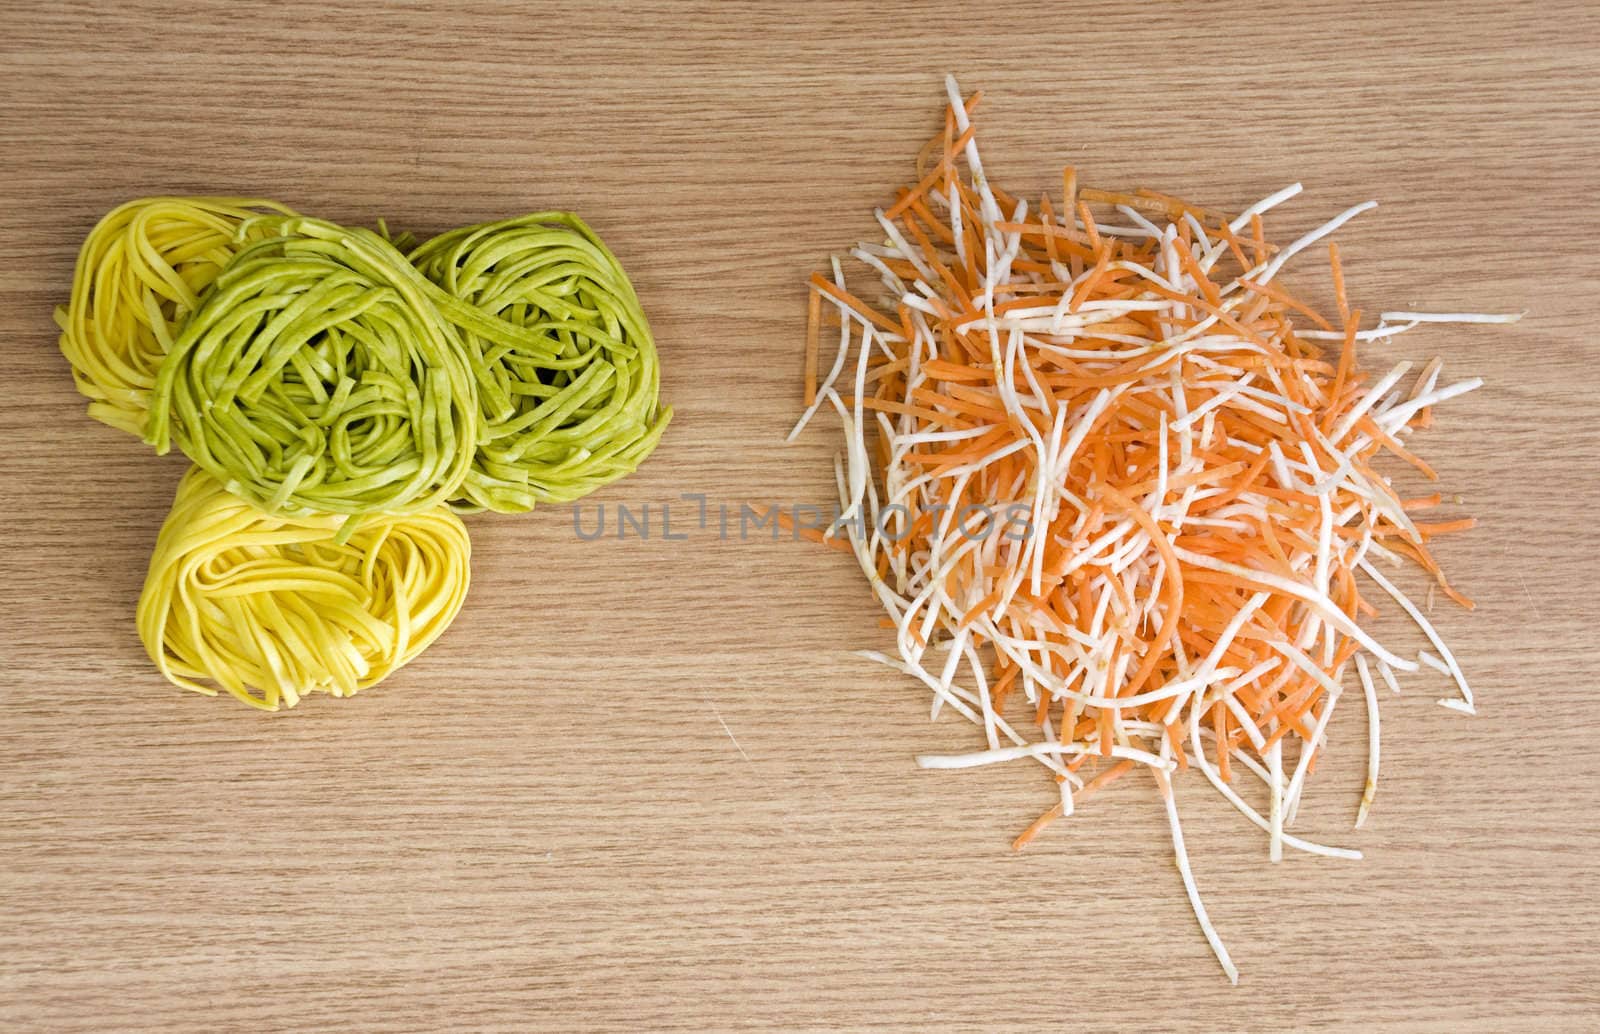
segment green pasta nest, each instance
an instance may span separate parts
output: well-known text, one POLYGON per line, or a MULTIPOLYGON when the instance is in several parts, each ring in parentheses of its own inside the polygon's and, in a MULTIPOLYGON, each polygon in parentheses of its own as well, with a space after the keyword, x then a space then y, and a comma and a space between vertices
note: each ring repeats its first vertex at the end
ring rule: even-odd
POLYGON ((144 437, 164 453, 172 442, 231 490, 270 513, 416 513, 450 499, 462 484, 480 433, 479 407, 461 335, 429 299, 429 286, 395 248, 376 233, 308 218, 274 218, 277 233, 241 250, 217 279, 177 337, 158 371, 144 437))
POLYGON ((438 287, 494 319, 494 325, 462 328, 473 361, 485 430, 460 495, 462 505, 506 512, 526 511, 537 503, 570 501, 632 472, 653 450, 671 416, 658 405, 658 364, 649 329, 630 281, 613 255, 582 220, 568 213, 547 212, 455 230, 428 241, 411 253, 411 262, 438 287))

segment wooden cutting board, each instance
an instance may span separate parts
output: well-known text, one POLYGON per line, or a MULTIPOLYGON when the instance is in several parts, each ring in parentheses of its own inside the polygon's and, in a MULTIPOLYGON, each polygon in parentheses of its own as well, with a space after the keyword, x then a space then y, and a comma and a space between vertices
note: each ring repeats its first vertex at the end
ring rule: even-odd
MULTIPOLYGON (((1600 9, 1584 3, 1241 5, 753 5, 238 4, 191 0, 185 4, 9 5, 0 30, 0 486, 0 643, 0 1025, 10 1030, 823 1029, 1600 1030, 1596 588, 1595 238, 1600 230, 1600 9), (1382 350, 1488 379, 1489 387, 1444 408, 1420 445, 1481 527, 1438 548, 1478 611, 1436 611, 1481 696, 1476 719, 1436 707, 1442 682, 1384 699, 1384 772, 1369 827, 1351 832, 1366 748, 1359 711, 1342 716, 1302 814, 1306 833, 1361 848, 1365 861, 1267 860, 1266 841, 1194 778, 1178 783, 1197 879, 1244 978, 1228 987, 1189 914, 1153 787, 1129 778, 1016 856, 1008 841, 1053 800, 1037 767, 921 773, 913 753, 973 749, 978 734, 953 718, 929 724, 924 690, 851 654, 889 644, 849 559, 810 546, 698 528, 693 503, 825 502, 835 440, 823 430, 780 444, 798 409, 806 274, 862 236, 938 120, 945 71, 986 92, 981 124, 990 174, 1028 197, 1053 188, 1068 162, 1093 186, 1151 186, 1231 210, 1297 179, 1308 189, 1273 225, 1286 238, 1369 196, 1384 203, 1341 235, 1357 305, 1529 312, 1518 327, 1422 330, 1382 350), (465 613, 433 650, 378 691, 270 716, 170 688, 145 660, 132 620, 145 563, 183 464, 86 419, 56 345, 50 310, 67 296, 77 246, 99 215, 123 199, 155 193, 260 194, 328 218, 422 231, 558 206, 587 216, 629 267, 657 334, 674 424, 648 467, 584 508, 652 507, 652 536, 581 541, 570 508, 474 519, 474 586, 465 613)), ((1322 260, 1308 257, 1289 281, 1325 294, 1322 260)))

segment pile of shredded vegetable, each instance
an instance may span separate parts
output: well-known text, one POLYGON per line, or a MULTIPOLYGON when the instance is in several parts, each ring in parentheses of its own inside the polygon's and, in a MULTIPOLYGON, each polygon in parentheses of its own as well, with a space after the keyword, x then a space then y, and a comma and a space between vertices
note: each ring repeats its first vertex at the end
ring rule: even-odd
POLYGON ((840 261, 811 281, 806 410, 790 439, 824 406, 838 413, 845 445, 835 464, 841 517, 815 538, 853 553, 888 615, 899 655, 865 654, 920 680, 933 692, 933 716, 949 708, 982 728, 987 748, 967 755, 918 757, 922 768, 953 769, 1028 758, 1053 773, 1060 799, 1014 842, 1018 850, 1100 787, 1139 767, 1150 773, 1166 806, 1179 871, 1199 925, 1231 981, 1238 973, 1202 905, 1185 851, 1173 790, 1175 773, 1193 769, 1266 835, 1272 861, 1286 848, 1353 859, 1359 852, 1311 842, 1288 832, 1353 664, 1369 719, 1369 771, 1355 821, 1360 827, 1374 798, 1379 759, 1378 681, 1398 691, 1400 677, 1432 667, 1455 687, 1445 706, 1471 714, 1474 697, 1456 660, 1420 608, 1383 571, 1408 562, 1422 567, 1447 597, 1471 606, 1445 579, 1428 548, 1434 537, 1472 527, 1472 519, 1428 519, 1442 497, 1402 498, 1378 467, 1387 458, 1436 476, 1405 444, 1438 404, 1479 387, 1479 379, 1442 383, 1438 361, 1367 377, 1356 364, 1356 347, 1433 322, 1512 322, 1517 316, 1385 312, 1369 327, 1347 303, 1337 245, 1326 246, 1338 311, 1324 316, 1275 283, 1282 268, 1374 204, 1356 205, 1284 247, 1268 243, 1262 216, 1301 192, 1295 183, 1230 218, 1155 191, 1116 193, 1081 188, 1068 167, 1060 207, 1008 195, 985 176, 970 118, 978 96, 964 102, 951 79, 943 133, 921 153, 917 180, 876 216, 884 237, 850 252, 871 271, 872 289, 847 284, 840 261), (1378 643, 1362 624, 1390 600, 1419 626, 1429 648, 1408 651, 1378 643), (818 383, 821 334, 837 323, 838 351, 818 383))

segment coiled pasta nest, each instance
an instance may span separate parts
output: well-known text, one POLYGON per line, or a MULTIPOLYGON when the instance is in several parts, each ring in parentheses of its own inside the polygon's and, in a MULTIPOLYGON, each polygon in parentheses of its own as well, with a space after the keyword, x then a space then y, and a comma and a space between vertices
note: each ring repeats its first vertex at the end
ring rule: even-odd
POLYGON ((239 234, 240 225, 264 211, 290 215, 291 210, 273 201, 220 197, 154 197, 127 202, 100 219, 80 250, 70 304, 56 309, 55 318, 62 331, 59 345, 71 365, 78 391, 89 400, 88 414, 101 422, 136 435, 142 433, 150 395, 159 368, 182 324, 197 307, 199 297, 246 242, 239 234))
POLYGON ((189 457, 235 492, 270 512, 355 514, 418 512, 445 502, 457 492, 471 463, 480 427, 478 403, 460 334, 429 299, 429 287, 388 240, 369 230, 344 228, 315 218, 285 218, 263 222, 272 233, 242 250, 219 276, 173 344, 157 375, 145 438, 163 452, 173 440, 189 457))
POLYGON ((172 509, 161 529, 138 607, 138 627, 147 652, 167 678, 181 687, 212 695, 220 688, 254 707, 272 711, 317 691, 344 698, 377 683, 414 658, 450 625, 464 602, 469 584, 470 545, 465 525, 445 506, 409 515, 381 515, 368 518, 344 542, 336 541, 344 519, 333 515, 271 516, 230 492, 205 471, 193 467, 180 484, 172 509))
POLYGON ((659 372, 654 342, 630 281, 611 252, 581 219, 564 212, 547 212, 455 230, 426 242, 409 256, 419 270, 444 291, 491 318, 462 328, 473 358, 485 431, 458 500, 463 507, 521 513, 542 502, 568 502, 633 471, 654 449, 671 415, 658 405, 659 372))

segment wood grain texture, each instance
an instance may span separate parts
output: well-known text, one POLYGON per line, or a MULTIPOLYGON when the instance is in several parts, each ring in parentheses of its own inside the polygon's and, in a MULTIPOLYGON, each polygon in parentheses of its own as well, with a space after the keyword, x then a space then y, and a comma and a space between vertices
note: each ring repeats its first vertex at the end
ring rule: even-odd
POLYGON ((884 5, 242 4, 195 0, 183 4, 7 5, 0 17, 0 528, 0 1026, 13 1031, 348 1030, 1097 1029, 1600 1030, 1600 774, 1593 518, 1600 453, 1593 382, 1600 182, 1600 9, 1589 3, 1194 5, 1160 12, 1129 4, 884 5), (380 690, 271 717, 169 688, 145 660, 132 619, 145 562, 183 464, 87 420, 56 347, 50 308, 66 297, 77 245, 100 213, 134 195, 189 192, 262 194, 340 221, 376 220, 423 232, 550 206, 581 211, 629 267, 657 334, 675 423, 647 469, 601 495, 605 503, 827 499, 831 438, 779 444, 798 407, 805 274, 861 235, 937 119, 945 70, 985 90, 986 163, 999 182, 1037 196, 1070 160, 1094 186, 1147 185, 1232 209, 1298 178, 1308 193, 1275 225, 1287 235, 1368 196, 1384 203, 1342 235, 1353 295, 1365 307, 1530 310, 1519 327, 1420 331, 1391 349, 1491 383, 1442 411, 1423 448, 1483 525, 1439 550, 1479 611, 1438 612, 1483 700, 1475 720, 1435 707, 1433 685, 1385 702, 1384 772, 1370 827, 1351 833, 1366 746, 1357 713, 1343 716, 1303 813, 1305 830, 1367 851, 1360 864, 1296 857, 1268 865, 1265 841, 1192 779, 1178 785, 1199 883, 1244 977, 1229 988, 1189 916, 1152 787, 1127 779, 1018 857, 1006 845, 1053 797, 1035 768, 923 774, 911 754, 971 748, 970 727, 928 723, 924 692, 850 656, 887 643, 849 560, 788 541, 578 541, 569 508, 474 522, 474 589, 459 623, 433 650, 380 690))

